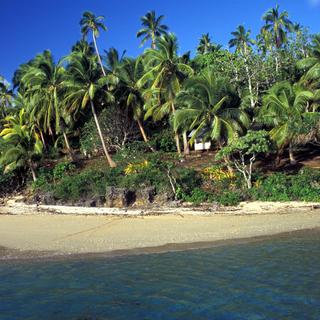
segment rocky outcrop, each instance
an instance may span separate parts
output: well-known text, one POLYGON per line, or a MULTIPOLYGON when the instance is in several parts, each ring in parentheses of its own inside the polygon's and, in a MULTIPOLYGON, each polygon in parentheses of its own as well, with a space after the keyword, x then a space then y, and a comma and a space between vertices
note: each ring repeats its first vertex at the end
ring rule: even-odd
POLYGON ((134 206, 139 207, 141 207, 149 205, 152 203, 153 203, 155 195, 156 195, 156 191, 154 187, 150 187, 148 188, 144 188, 136 191, 135 194, 135 201, 134 206))
POLYGON ((106 207, 113 207, 120 208, 127 207, 134 203, 135 201, 135 194, 133 191, 123 188, 109 187, 109 185, 106 189, 105 204, 106 207))

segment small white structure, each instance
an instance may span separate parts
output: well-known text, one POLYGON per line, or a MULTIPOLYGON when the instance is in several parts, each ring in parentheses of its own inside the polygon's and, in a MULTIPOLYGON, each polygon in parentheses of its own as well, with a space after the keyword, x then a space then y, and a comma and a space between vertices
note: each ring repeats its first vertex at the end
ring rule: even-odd
MULTIPOLYGON (((194 146, 194 150, 197 151, 210 150, 211 146, 211 142, 210 141, 206 141, 204 135, 205 137, 205 130, 202 130, 198 135, 196 139, 195 138, 194 146)), ((191 138, 193 135, 195 131, 193 130, 189 135, 188 137, 191 138)))
POLYGON ((204 140, 196 139, 194 145, 194 149, 195 151, 210 150, 211 146, 211 142, 205 142, 204 140))

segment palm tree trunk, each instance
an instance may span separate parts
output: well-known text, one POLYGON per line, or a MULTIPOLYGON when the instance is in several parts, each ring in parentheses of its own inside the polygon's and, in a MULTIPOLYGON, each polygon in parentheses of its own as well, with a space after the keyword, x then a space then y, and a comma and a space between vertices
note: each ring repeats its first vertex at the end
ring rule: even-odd
POLYGON ((152 39, 151 47, 152 49, 156 49, 156 38, 153 32, 151 37, 152 39))
POLYGON ((96 38, 93 31, 92 36, 93 36, 93 40, 95 48, 95 49, 98 59, 103 75, 106 76, 106 73, 103 66, 101 58, 99 52, 96 41, 96 38))
POLYGON ((148 145, 152 152, 156 152, 155 151, 151 145, 150 146, 149 141, 146 134, 142 124, 139 118, 136 119, 136 120, 138 124, 138 126, 140 130, 142 136, 145 143, 148 145))
POLYGON ((187 136, 187 132, 185 130, 183 133, 184 152, 184 155, 188 155, 190 154, 190 150, 187 136))
POLYGON ((244 55, 245 68, 248 81, 248 86, 250 97, 250 103, 252 110, 255 106, 255 102, 254 101, 253 94, 252 81, 248 64, 247 53, 246 47, 245 46, 244 55))
POLYGON ((277 152, 275 160, 275 168, 278 168, 280 166, 281 160, 281 156, 283 151, 282 148, 278 150, 277 151, 277 152))
POLYGON ((29 166, 32 176, 34 182, 38 181, 37 180, 36 173, 34 169, 34 167, 32 161, 29 161, 29 166))
POLYGON ((277 53, 278 52, 275 52, 275 56, 276 70, 277 75, 279 70, 280 65, 279 60, 277 53))
POLYGON ((102 145, 104 152, 110 166, 111 167, 113 168, 116 167, 116 163, 114 162, 109 154, 105 144, 100 126, 96 112, 94 106, 93 102, 90 98, 91 111, 92 110, 93 115, 94 119, 98 132, 102 145))
POLYGON ((67 136, 65 130, 62 130, 63 135, 64 139, 69 155, 72 160, 74 160, 74 153, 71 147, 67 136))
POLYGON ((293 151, 293 146, 291 142, 289 145, 289 155, 290 163, 291 165, 295 165, 297 162, 294 156, 293 151))
POLYGON ((41 140, 45 150, 47 150, 47 148, 46 144, 42 130, 39 130, 41 140))
MULTIPOLYGON (((175 130, 175 138, 177 150, 178 154, 181 155, 181 150, 179 136, 177 132, 175 130)), ((172 103, 171 105, 173 116, 175 112, 176 111, 175 108, 174 103, 172 103)))
POLYGON ((148 139, 144 129, 141 122, 139 118, 136 119, 136 120, 138 124, 140 131, 144 141, 147 143, 148 143, 148 139))

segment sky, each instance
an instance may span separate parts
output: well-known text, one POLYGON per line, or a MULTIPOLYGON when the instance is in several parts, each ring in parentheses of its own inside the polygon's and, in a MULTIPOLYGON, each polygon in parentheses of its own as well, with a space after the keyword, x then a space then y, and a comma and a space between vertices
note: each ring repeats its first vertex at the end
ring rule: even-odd
POLYGON ((300 23, 309 28, 312 33, 320 33, 320 0, 186 0, 45 0, 0 0, 0 19, 1 23, 0 42, 0 74, 10 82, 14 72, 19 65, 29 60, 46 49, 50 49, 56 60, 68 54, 72 45, 81 38, 79 22, 84 11, 91 11, 98 15, 105 15, 105 23, 109 30, 101 34, 98 40, 98 44, 101 49, 108 49, 113 46, 120 51, 127 50, 127 55, 135 56, 142 52, 144 48, 140 48, 136 33, 140 27, 140 17, 154 9, 158 15, 165 15, 164 23, 177 35, 179 43, 179 52, 183 53, 190 50, 194 53, 201 34, 209 32, 213 41, 226 46, 230 38, 230 34, 240 23, 252 30, 253 36, 258 33, 262 24, 262 16, 265 11, 279 3, 281 10, 287 10, 292 21, 300 23))

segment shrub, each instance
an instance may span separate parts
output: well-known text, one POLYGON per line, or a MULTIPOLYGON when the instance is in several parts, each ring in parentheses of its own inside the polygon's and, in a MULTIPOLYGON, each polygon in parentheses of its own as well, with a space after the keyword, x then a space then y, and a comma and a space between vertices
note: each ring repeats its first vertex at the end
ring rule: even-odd
POLYGON ((202 174, 204 177, 204 178, 209 180, 216 181, 231 180, 235 178, 235 174, 232 172, 221 166, 217 165, 209 167, 203 169, 202 174))
POLYGON ((155 162, 145 161, 146 165, 141 166, 141 163, 131 164, 131 168, 137 168, 129 174, 124 175, 121 177, 121 181, 119 181, 119 186, 127 188, 132 190, 136 190, 145 187, 155 187, 156 191, 159 192, 166 191, 170 190, 169 180, 168 179, 165 168, 164 169, 165 162, 161 163, 155 162))
POLYGON ((53 177, 55 181, 58 180, 59 180, 65 176, 68 173, 72 172, 76 168, 74 164, 70 163, 71 162, 63 161, 65 162, 61 162, 56 165, 53 170, 53 177))
POLYGON ((0 167, 0 195, 3 195, 11 192, 17 185, 17 180, 14 172, 4 173, 3 174, 0 167))
POLYGON ((117 183, 115 177, 118 177, 120 171, 116 168, 111 168, 106 171, 91 170, 87 170, 82 172, 78 174, 66 176, 61 179, 54 187, 54 196, 59 199, 66 200, 76 200, 93 196, 105 196, 105 190, 107 185, 113 185, 117 183))
POLYGON ((176 182, 179 188, 179 192, 180 192, 186 195, 191 195, 197 188, 201 187, 202 183, 202 179, 201 176, 196 170, 187 168, 178 168, 180 169, 176 169, 175 174, 176 178, 176 182))
POLYGON ((297 175, 290 175, 283 173, 276 173, 266 177, 258 179, 250 192, 251 198, 255 200, 270 201, 320 201, 320 171, 307 168, 303 168, 297 175))
POLYGON ((176 145, 174 139, 174 134, 171 128, 168 128, 158 133, 153 135, 150 144, 157 150, 165 152, 175 152, 176 150, 176 145))
MULTIPOLYGON (((139 136, 138 129, 135 121, 132 120, 127 112, 116 105, 111 105, 102 110, 98 116, 100 125, 106 146, 109 148, 121 148, 125 141, 129 141, 134 140, 136 136, 139 136)), ((80 150, 85 156, 97 154, 102 147, 95 123, 93 118, 91 118, 82 126, 80 134, 80 150)))
POLYGON ((189 202, 196 204, 198 204, 210 201, 211 197, 212 199, 212 194, 211 194, 204 190, 200 188, 196 188, 193 190, 188 194, 184 193, 181 189, 179 189, 178 196, 178 198, 184 201, 189 202))
POLYGON ((221 193, 213 195, 211 199, 214 201, 215 201, 222 205, 227 206, 234 206, 239 204, 243 199, 242 200, 243 196, 242 193, 239 191, 225 191, 221 193))
POLYGON ((47 167, 41 167, 37 172, 37 180, 33 182, 32 183, 32 189, 41 191, 46 192, 50 190, 52 182, 53 182, 53 173, 51 168, 47 167))
POLYGON ((150 152, 150 148, 145 142, 141 141, 133 141, 135 142, 128 143, 123 146, 117 153, 114 158, 117 161, 129 161, 131 162, 135 160, 145 159, 146 155, 150 152))

